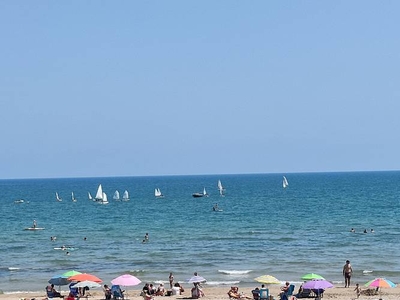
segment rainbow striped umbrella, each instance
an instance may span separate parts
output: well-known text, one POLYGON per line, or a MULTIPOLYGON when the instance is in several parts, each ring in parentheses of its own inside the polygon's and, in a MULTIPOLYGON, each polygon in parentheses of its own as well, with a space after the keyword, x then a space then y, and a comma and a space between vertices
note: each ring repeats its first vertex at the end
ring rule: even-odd
POLYGON ((396 284, 389 280, 384 278, 376 278, 370 281, 365 284, 366 287, 370 287, 387 288, 391 288, 396 286, 396 284))

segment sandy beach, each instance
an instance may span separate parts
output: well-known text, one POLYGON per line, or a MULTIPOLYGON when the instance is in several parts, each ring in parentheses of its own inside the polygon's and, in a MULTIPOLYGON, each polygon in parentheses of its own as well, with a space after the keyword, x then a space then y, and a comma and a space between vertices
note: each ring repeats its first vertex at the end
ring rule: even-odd
MULTIPOLYGON (((349 287, 351 288, 337 287, 332 288, 325 291, 323 299, 347 300, 356 299, 356 294, 354 290, 355 286, 349 287)), ((227 293, 230 287, 208 287, 206 286, 202 288, 206 296, 202 299, 229 299, 227 293)), ((32 299, 46 299, 45 293, 12 293, 8 294, 6 293, 0 295, 0 299, 8 300, 23 299, 29 300, 32 299)), ((398 287, 392 288, 382 289, 381 294, 381 298, 387 300, 396 300, 400 298, 400 288, 398 287)), ((165 298, 170 299, 190 299, 190 291, 189 287, 185 287, 185 291, 183 295, 177 296, 162 297, 160 296, 155 297, 155 299, 161 299, 165 298)), ((128 288, 127 293, 128 298, 134 300, 142 300, 139 289, 129 290, 128 288)), ((93 296, 87 299, 99 300, 104 298, 103 292, 99 289, 91 290, 91 295, 93 296)), ((278 286, 270 287, 270 292, 274 297, 275 300, 279 299, 278 295, 280 287, 278 286)), ((251 288, 240 287, 238 292, 243 292, 245 296, 252 297, 251 288)), ((361 295, 359 299, 362 300, 374 300, 380 299, 379 293, 378 295, 371 296, 361 295)), ((301 298, 304 299, 315 299, 313 298, 301 298)), ((363 287, 363 291, 368 288, 363 287)))

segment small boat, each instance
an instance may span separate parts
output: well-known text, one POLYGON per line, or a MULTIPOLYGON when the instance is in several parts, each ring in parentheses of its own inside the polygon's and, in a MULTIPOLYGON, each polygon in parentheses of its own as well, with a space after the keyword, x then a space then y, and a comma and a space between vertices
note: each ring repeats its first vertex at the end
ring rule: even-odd
POLYGON ((94 200, 99 202, 103 200, 103 194, 104 194, 102 190, 102 186, 103 185, 99 184, 94 200))
POLYGON ((155 191, 155 196, 156 198, 160 198, 164 197, 159 188, 156 188, 155 191))
POLYGON ((118 190, 116 190, 113 196, 113 200, 118 201, 120 201, 120 195, 118 190))
POLYGON ((203 193, 194 193, 193 192, 192 197, 197 198, 206 196, 207 198, 208 196, 208 195, 205 188, 203 189, 203 193))
POLYGON ((219 189, 220 196, 224 196, 225 189, 222 185, 221 181, 219 180, 218 179, 218 183, 217 187, 218 185, 218 191, 219 189))
POLYGON ((129 194, 127 190, 125 190, 122 197, 122 201, 129 201, 130 199, 129 198, 129 194))
POLYGON ((26 202, 22 199, 18 199, 20 200, 15 200, 14 203, 19 204, 26 202))
POLYGON ((90 193, 89 191, 88 193, 88 199, 92 201, 93 201, 93 198, 91 194, 90 193))
POLYGON ((55 196, 56 194, 56 199, 59 203, 60 202, 62 201, 62 197, 61 199, 56 191, 55 196))
POLYGON ((98 201, 98 203, 104 205, 109 203, 107 198, 107 194, 103 192, 102 197, 102 199, 98 201))
POLYGON ((285 176, 283 176, 283 181, 282 185, 283 183, 283 188, 285 188, 289 185, 287 180, 285 176))
POLYGON ((75 197, 73 192, 71 192, 71 196, 72 202, 77 202, 77 199, 75 197))
POLYGON ((27 228, 24 228, 24 230, 35 231, 39 230, 43 230, 46 228, 38 227, 31 227, 27 228))

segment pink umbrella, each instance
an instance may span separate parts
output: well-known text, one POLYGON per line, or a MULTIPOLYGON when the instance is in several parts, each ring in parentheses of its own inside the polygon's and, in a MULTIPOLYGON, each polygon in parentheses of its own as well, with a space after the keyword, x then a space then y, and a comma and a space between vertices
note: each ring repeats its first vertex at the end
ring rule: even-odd
POLYGON ((125 274, 115 278, 110 282, 114 285, 130 286, 134 286, 139 284, 142 282, 138 278, 132 275, 128 274, 125 274))

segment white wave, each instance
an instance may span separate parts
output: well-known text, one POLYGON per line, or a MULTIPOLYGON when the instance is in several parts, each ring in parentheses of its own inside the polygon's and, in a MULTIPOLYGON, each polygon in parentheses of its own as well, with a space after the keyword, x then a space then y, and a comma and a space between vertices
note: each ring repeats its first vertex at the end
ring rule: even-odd
POLYGON ((229 275, 242 275, 250 273, 253 270, 218 270, 219 273, 221 273, 229 275))
POLYGON ((363 274, 368 274, 373 272, 373 270, 363 270, 363 274))
POLYGON ((241 282, 239 281, 208 281, 204 284, 216 286, 225 285, 233 285, 238 284, 241 282))
POLYGON ((8 267, 9 272, 10 271, 13 271, 20 270, 20 268, 14 267, 8 267))

